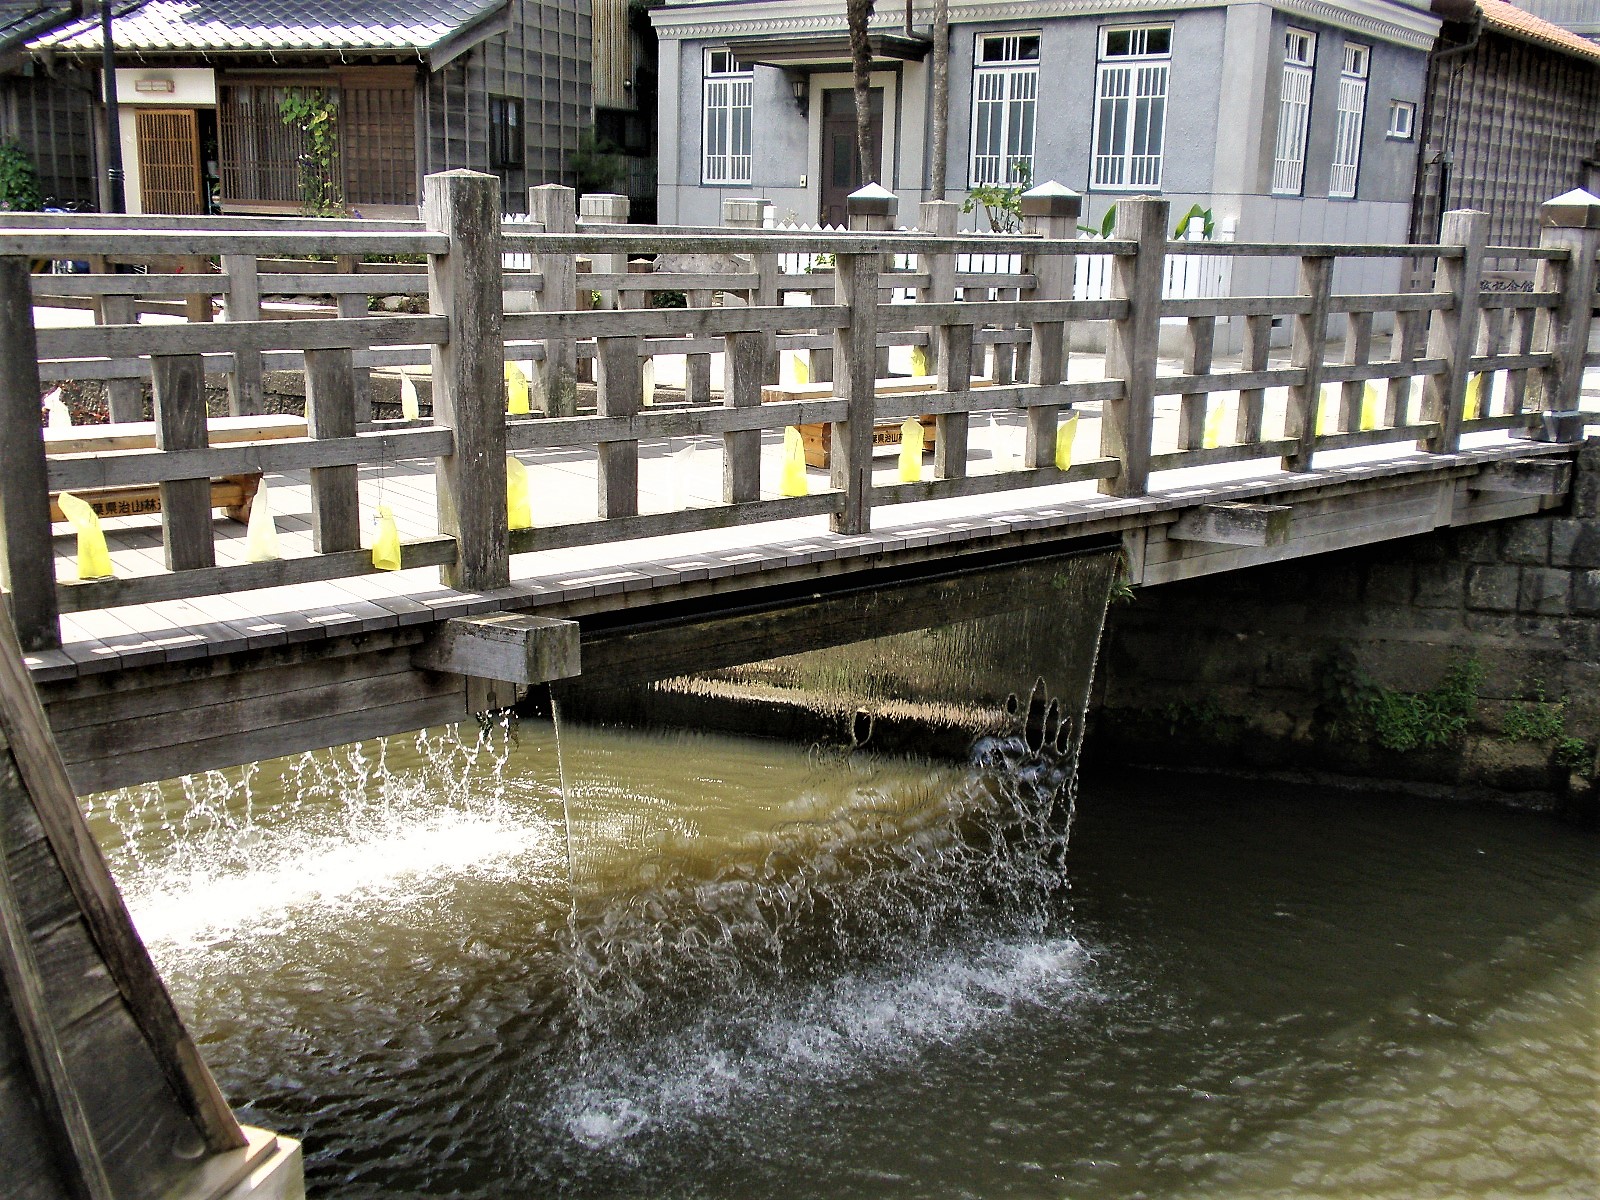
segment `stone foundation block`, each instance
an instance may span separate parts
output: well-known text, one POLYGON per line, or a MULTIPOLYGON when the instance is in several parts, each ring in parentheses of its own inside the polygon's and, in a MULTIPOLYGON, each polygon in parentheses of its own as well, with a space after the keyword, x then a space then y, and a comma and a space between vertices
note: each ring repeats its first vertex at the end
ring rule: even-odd
POLYGON ((1469 562, 1489 564, 1501 562, 1500 545, 1500 530, 1492 523, 1457 531, 1453 536, 1455 555, 1469 562))
POLYGON ((1415 577, 1414 568, 1408 564, 1385 564, 1376 565, 1369 570, 1366 585, 1366 596, 1369 603, 1390 604, 1403 604, 1410 601, 1415 577))
POLYGON ((1600 519, 1575 519, 1555 519, 1550 522, 1551 532, 1550 565, 1558 567, 1600 568, 1600 519))
POLYGON ((1569 594, 1571 587, 1571 574, 1564 570, 1548 568, 1528 568, 1522 572, 1518 606, 1522 612, 1550 616, 1565 616, 1569 610, 1569 594))
POLYGON ((1600 614, 1600 568, 1570 573, 1571 592, 1570 597, 1570 609, 1575 614, 1592 616, 1600 614))
POLYGON ((1447 562, 1420 566, 1417 570, 1414 601, 1417 606, 1427 608, 1460 608, 1464 602, 1465 590, 1466 568, 1462 563, 1447 562))
POLYGON ((1467 573, 1466 600, 1469 609, 1510 612, 1518 607, 1521 569, 1513 566, 1473 565, 1467 573))
POLYGON ((1534 566, 1547 566, 1550 561, 1550 522, 1546 519, 1537 517, 1505 522, 1502 533, 1502 556, 1505 562, 1534 566))

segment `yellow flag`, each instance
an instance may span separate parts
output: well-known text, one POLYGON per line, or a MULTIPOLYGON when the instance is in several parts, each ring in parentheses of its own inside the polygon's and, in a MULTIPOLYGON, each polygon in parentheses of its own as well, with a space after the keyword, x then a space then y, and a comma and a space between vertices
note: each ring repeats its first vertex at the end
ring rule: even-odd
POLYGON ((1318 408, 1315 427, 1316 436, 1328 435, 1336 432, 1338 400, 1338 391, 1330 396, 1328 387, 1333 385, 1325 385, 1318 399, 1318 408))
POLYGON ((930 358, 926 347, 920 345, 911 347, 911 372, 914 377, 925 377, 931 374, 930 358))
POLYGON ((1055 448, 1055 465, 1058 470, 1066 471, 1071 468, 1072 452, 1080 414, 1072 411, 1058 427, 1055 448))
POLYGON ((1224 402, 1219 398, 1210 402, 1210 409, 1202 431, 1202 447, 1208 449, 1216 448, 1221 445, 1222 431, 1225 412, 1224 402))
POLYGON ((508 529, 531 529, 533 524, 526 467, 514 456, 508 456, 506 461, 507 467, 507 489, 508 529))
POLYGON ((418 394, 415 384, 409 375, 402 373, 400 387, 402 418, 409 421, 419 419, 420 413, 418 394))
POLYGON ((113 571, 108 549, 98 516, 86 502, 68 492, 61 492, 58 498, 58 504, 63 514, 77 531, 78 579, 83 580, 111 577, 113 571))
POLYGON ((246 549, 246 561, 254 563, 277 560, 281 557, 275 523, 270 501, 267 483, 263 477, 252 500, 247 526, 246 549))
POLYGON ((1474 373, 1470 378, 1466 389, 1463 416, 1465 420, 1474 420, 1483 415, 1484 406, 1484 373, 1474 373))
POLYGON ((782 465, 780 477, 780 494, 793 497, 808 496, 809 490, 802 436, 797 428, 790 426, 785 429, 782 465))
POLYGON ((809 360, 810 361, 809 351, 793 351, 792 355, 793 367, 793 377, 795 385, 802 386, 809 384, 810 380, 809 360))
POLYGON ((378 570, 395 571, 401 569, 401 547, 397 527, 391 511, 385 506, 380 506, 377 510, 377 532, 372 551, 373 566, 378 570))
POLYGON ((504 376, 508 402, 506 411, 512 415, 527 415, 530 411, 529 401, 530 397, 530 387, 528 377, 517 363, 508 361, 504 365, 504 376))
POLYGON ((1378 390, 1374 382, 1368 381, 1364 388, 1360 419, 1360 429, 1369 430, 1378 428, 1380 421, 1380 403, 1378 390))
POLYGON ((914 416, 903 421, 900 431, 899 478, 901 482, 920 482, 922 473, 924 429, 920 421, 914 416))

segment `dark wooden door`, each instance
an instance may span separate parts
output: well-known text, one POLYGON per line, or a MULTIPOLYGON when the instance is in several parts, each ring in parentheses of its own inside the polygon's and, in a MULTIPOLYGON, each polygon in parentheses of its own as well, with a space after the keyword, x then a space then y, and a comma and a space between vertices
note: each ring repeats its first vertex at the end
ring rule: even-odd
POLYGON ((206 211, 203 200, 197 115, 193 109, 137 109, 136 122, 142 212, 154 214, 195 215, 206 211))
MULTIPOLYGON (((824 224, 847 225, 846 198, 869 180, 861 179, 856 144, 856 115, 853 90, 847 89, 826 89, 823 94, 823 121, 821 147, 821 210, 819 219, 824 224)), ((870 151, 873 164, 882 164, 884 92, 882 88, 873 88, 870 94, 870 151)))

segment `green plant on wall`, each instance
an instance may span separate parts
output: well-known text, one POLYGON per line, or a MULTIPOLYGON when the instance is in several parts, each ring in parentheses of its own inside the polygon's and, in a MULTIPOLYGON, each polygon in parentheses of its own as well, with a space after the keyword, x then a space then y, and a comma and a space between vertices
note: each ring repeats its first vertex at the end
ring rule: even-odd
POLYGON ((1547 702, 1542 682, 1533 684, 1535 699, 1529 702, 1517 701, 1508 706, 1503 722, 1503 730, 1507 737, 1519 741, 1550 741, 1565 736, 1565 701, 1547 702))
POLYGON ((1408 692, 1381 687, 1346 660, 1337 660, 1324 669, 1322 684, 1323 711, 1334 735, 1361 741, 1370 740, 1387 749, 1401 752, 1441 748, 1460 740, 1478 709, 1478 691, 1486 672, 1475 655, 1454 660, 1437 686, 1424 692, 1408 692))
POLYGON ((279 116, 284 125, 301 133, 304 148, 298 157, 298 181, 303 211, 308 215, 321 216, 343 215, 344 199, 339 178, 339 136, 336 99, 320 89, 293 89, 284 93, 279 101, 279 116))
POLYGON ((14 141, 0 142, 0 211, 33 211, 40 208, 42 195, 37 168, 28 154, 14 141))
POLYGON ((1017 159, 1011 163, 1011 173, 1017 181, 1015 185, 983 184, 971 189, 962 205, 962 213, 971 213, 982 207, 992 233, 1015 233, 1022 229, 1021 194, 1031 185, 1031 168, 1027 160, 1017 159))

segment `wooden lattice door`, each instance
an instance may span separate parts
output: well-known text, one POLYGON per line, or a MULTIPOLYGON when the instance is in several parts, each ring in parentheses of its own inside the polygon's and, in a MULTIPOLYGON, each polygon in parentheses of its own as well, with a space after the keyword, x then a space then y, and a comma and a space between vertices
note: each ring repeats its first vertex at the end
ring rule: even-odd
POLYGON ((141 204, 144 213, 190 215, 203 213, 197 113, 191 109, 138 109, 136 116, 141 204))

